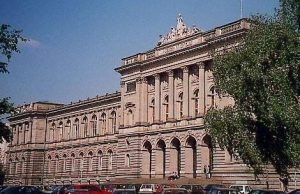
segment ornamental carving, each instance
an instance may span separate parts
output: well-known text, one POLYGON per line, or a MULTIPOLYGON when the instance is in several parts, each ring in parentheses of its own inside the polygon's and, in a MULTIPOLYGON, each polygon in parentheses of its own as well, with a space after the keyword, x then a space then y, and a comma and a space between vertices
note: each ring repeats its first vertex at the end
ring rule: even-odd
POLYGON ((191 28, 188 28, 185 24, 183 20, 183 18, 181 14, 179 14, 179 15, 177 18, 177 24, 175 28, 172 27, 170 32, 166 35, 165 36, 161 35, 160 34, 160 39, 158 43, 158 46, 163 45, 168 43, 194 34, 200 32, 200 31, 195 25, 191 28))

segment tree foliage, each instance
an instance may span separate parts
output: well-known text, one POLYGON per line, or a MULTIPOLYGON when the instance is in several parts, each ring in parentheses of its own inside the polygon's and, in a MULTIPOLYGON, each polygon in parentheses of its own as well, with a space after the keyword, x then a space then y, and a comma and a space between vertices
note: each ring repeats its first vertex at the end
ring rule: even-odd
MULTIPOLYGON (((20 30, 11 29, 11 26, 6 24, 2 24, 0 27, 0 53, 1 51, 0 60, 0 73, 7 73, 9 72, 7 68, 9 62, 11 58, 13 53, 20 53, 20 51, 17 46, 20 41, 27 41, 27 39, 22 37, 21 34, 22 31, 20 30)), ((9 98, 2 98, 4 99, 0 99, 0 143, 1 143, 5 140, 10 143, 11 137, 11 133, 8 126, 5 124, 4 120, 6 115, 14 113, 15 108, 14 110, 13 104, 9 102, 9 98)))
POLYGON ((262 166, 265 164, 272 164, 280 176, 284 177, 288 177, 288 169, 291 167, 299 167, 300 161, 300 52, 299 44, 300 42, 299 33, 299 0, 286 0, 281 2, 281 7, 277 16, 271 17, 256 16, 251 19, 252 26, 240 46, 223 55, 218 55, 214 63, 213 72, 215 83, 216 92, 221 96, 227 95, 232 96, 235 102, 233 106, 227 107, 221 110, 213 110, 208 112, 205 118, 205 124, 214 141, 222 148, 227 149, 229 153, 241 159, 247 164, 253 168, 256 175, 262 173, 262 166))

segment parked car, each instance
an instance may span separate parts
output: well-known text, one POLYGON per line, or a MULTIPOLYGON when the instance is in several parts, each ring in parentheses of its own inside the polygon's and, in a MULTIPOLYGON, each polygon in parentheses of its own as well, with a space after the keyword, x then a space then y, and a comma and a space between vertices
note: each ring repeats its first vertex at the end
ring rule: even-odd
POLYGON ((137 194, 136 190, 130 189, 115 189, 113 193, 114 194, 137 194))
POLYGON ((240 194, 237 189, 227 188, 215 188, 211 190, 211 194, 240 194))
POLYGON ((41 191, 41 190, 34 186, 10 186, 6 188, 1 191, 0 194, 45 194, 45 193, 41 191))
POLYGON ((156 184, 143 184, 140 186, 139 193, 152 193, 150 194, 156 193, 157 189, 158 189, 158 185, 156 184))
POLYGON ((286 194, 282 191, 274 190, 268 190, 258 189, 254 189, 248 194, 286 194))
POLYGON ((242 194, 249 194, 249 192, 253 189, 248 185, 232 185, 228 188, 236 189, 242 194))
POLYGON ((190 193, 196 193, 194 194, 198 193, 197 194, 203 193, 203 187, 201 185, 197 184, 183 184, 185 185, 181 185, 180 188, 184 188, 185 189, 190 193))
POLYGON ((8 187, 9 186, 5 186, 3 185, 1 186, 0 187, 0 191, 1 191, 8 187))
POLYGON ((300 194, 300 189, 296 189, 290 192, 288 193, 291 194, 300 194))
POLYGON ((74 185, 65 185, 54 190, 51 194, 103 194, 103 193, 98 185, 82 184, 78 184, 74 185))
POLYGON ((182 188, 164 188, 162 194, 188 194, 188 191, 186 189, 182 188))
POLYGON ((212 191, 217 189, 220 188, 226 188, 225 185, 219 184, 209 184, 205 186, 203 190, 204 193, 207 194, 212 194, 212 191))

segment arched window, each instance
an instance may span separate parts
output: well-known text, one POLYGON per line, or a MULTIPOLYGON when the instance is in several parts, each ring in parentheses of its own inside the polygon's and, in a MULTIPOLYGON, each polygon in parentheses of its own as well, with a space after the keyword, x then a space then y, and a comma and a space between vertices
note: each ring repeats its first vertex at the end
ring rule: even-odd
POLYGON ((75 154, 73 152, 71 155, 71 171, 74 172, 75 170, 75 162, 76 162, 75 158, 75 154))
POLYGON ((51 167, 52 163, 51 160, 51 156, 48 156, 48 172, 50 175, 51 171, 51 167))
POLYGON ((116 120, 116 113, 114 110, 111 114, 111 122, 112 130, 112 134, 114 134, 116 130, 116 123, 117 125, 116 120))
POLYGON ((88 153, 88 159, 87 157, 88 162, 87 160, 88 166, 88 171, 92 171, 93 169, 92 158, 93 160, 93 153, 91 152, 88 153))
POLYGON ((18 169, 19 165, 19 159, 17 157, 15 160, 15 174, 18 174, 19 168, 18 169))
POLYGON ((58 173, 59 171, 59 157, 60 156, 56 155, 55 160, 55 173, 58 173))
POLYGON ((209 101, 209 105, 210 103, 209 109, 211 109, 215 108, 215 92, 214 87, 211 87, 209 91, 209 94, 208 95, 210 100, 209 101))
POLYGON ((181 92, 178 96, 178 102, 177 100, 178 108, 178 117, 180 120, 183 116, 183 93, 181 92))
POLYGON ((155 101, 154 97, 151 101, 150 106, 150 113, 151 123, 153 123, 155 119, 155 101))
POLYGON ((102 151, 99 151, 98 154, 98 158, 99 156, 98 161, 98 170, 101 170, 103 165, 103 155, 102 151))
POLYGON ((79 168, 80 166, 80 172, 82 172, 84 167, 84 154, 81 152, 79 156, 80 156, 80 163, 79 168))
POLYGON ((9 160, 9 174, 10 176, 13 172, 13 169, 12 171, 13 167, 13 163, 11 157, 9 160))
POLYGON ((101 128, 104 134, 106 131, 106 114, 104 113, 102 113, 101 118, 101 128))
POLYGON ((78 138, 79 138, 79 120, 80 119, 76 118, 73 125, 73 137, 78 138))
POLYGON ((128 167, 130 166, 130 155, 128 154, 126 154, 125 159, 125 166, 128 167))
POLYGON ((55 123, 52 123, 50 131, 50 141, 54 141, 55 139, 55 131, 56 127, 55 123))
POLYGON ((64 173, 67 169, 67 157, 65 153, 63 156, 63 161, 62 170, 64 173))
POLYGON ((64 128, 62 120, 59 124, 59 140, 63 140, 64 138, 64 128))
POLYGON ((164 118, 166 122, 168 120, 169 112, 169 98, 167 95, 164 99, 164 104, 163 102, 164 108, 164 114, 165 118, 164 118))
POLYGON ((129 126, 132 126, 134 123, 134 115, 132 110, 130 108, 127 113, 128 123, 129 126))
POLYGON ((196 117, 199 113, 199 90, 197 90, 199 89, 195 90, 194 95, 194 109, 195 115, 196 117))
POLYGON ((67 138, 70 139, 71 139, 71 122, 72 121, 68 120, 66 125, 67 129, 67 138))
POLYGON ((29 123, 27 122, 25 123, 24 136, 24 143, 27 143, 29 139, 28 140, 28 135, 27 134, 29 131, 29 123))
POLYGON ((86 137, 88 136, 88 118, 85 116, 83 119, 83 136, 86 137))
POLYGON ((26 170, 26 163, 24 162, 26 162, 24 157, 22 157, 21 164, 21 170, 22 174, 25 174, 26 170))
POLYGON ((112 170, 113 157, 113 153, 110 149, 108 152, 108 169, 111 170, 112 170))
POLYGON ((96 136, 97 134, 97 117, 98 116, 94 115, 93 114, 91 122, 92 132, 93 136, 96 136))

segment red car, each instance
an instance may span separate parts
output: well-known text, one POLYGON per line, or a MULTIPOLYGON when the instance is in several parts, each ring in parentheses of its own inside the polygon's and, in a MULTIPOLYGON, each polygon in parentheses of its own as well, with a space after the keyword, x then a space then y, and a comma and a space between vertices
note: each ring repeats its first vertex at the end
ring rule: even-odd
POLYGON ((105 192, 101 190, 99 186, 97 185, 83 184, 79 184, 77 185, 71 185, 62 187, 58 192, 58 194, 105 194, 105 192))

